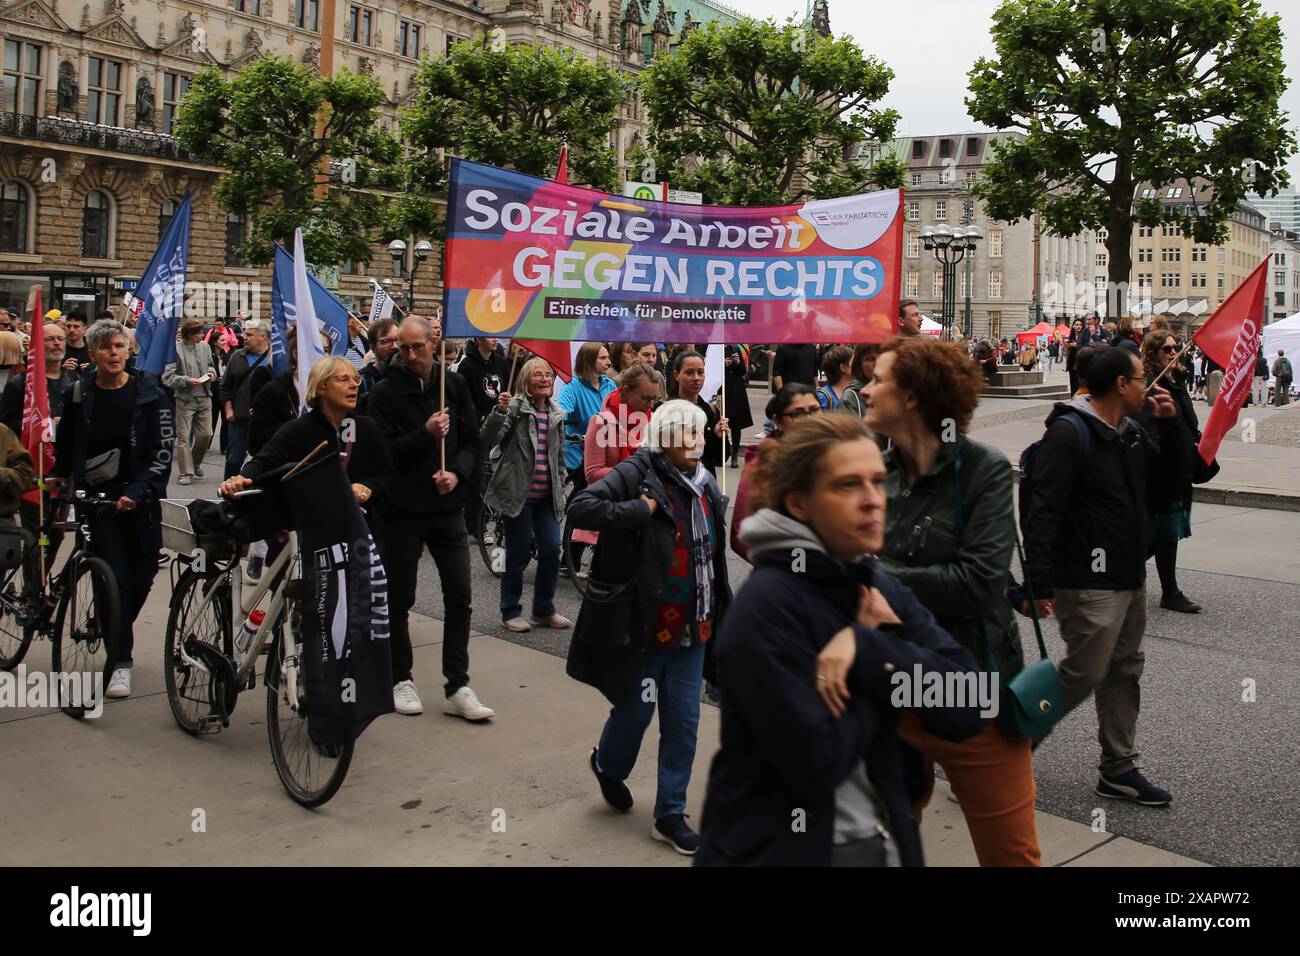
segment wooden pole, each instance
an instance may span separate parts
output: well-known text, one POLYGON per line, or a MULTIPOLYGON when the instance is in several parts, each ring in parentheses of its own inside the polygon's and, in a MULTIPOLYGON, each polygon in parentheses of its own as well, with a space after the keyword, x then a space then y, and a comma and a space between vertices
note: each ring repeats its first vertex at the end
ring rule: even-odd
MULTIPOLYGON (((440 335, 441 364, 439 398, 440 410, 446 413, 446 340, 445 335, 440 335)), ((446 435, 440 439, 440 470, 446 472, 446 435)))
POLYGON ((1178 364, 1183 355, 1190 349, 1193 343, 1189 336, 1187 344, 1179 351, 1175 357, 1160 373, 1147 388, 1148 393, 1178 364))
MULTIPOLYGON (((735 439, 729 431, 723 444, 721 466, 721 489, 724 499, 727 494, 727 467, 729 459, 727 446, 727 442, 735 439)), ((722 388, 719 396, 720 416, 723 420, 727 420, 726 401, 726 385, 725 344, 724 347, 724 372, 722 388)))

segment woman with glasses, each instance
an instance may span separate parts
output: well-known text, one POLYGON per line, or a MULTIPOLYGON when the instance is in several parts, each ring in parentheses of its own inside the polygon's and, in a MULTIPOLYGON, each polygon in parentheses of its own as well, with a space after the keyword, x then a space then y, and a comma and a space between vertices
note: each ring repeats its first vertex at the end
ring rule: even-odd
POLYGON ((1142 343, 1142 360, 1148 386, 1170 366, 1160 383, 1169 392, 1177 407, 1179 427, 1188 434, 1190 453, 1174 461, 1162 455, 1161 467, 1148 475, 1147 494, 1149 547, 1154 556, 1162 590, 1160 607, 1182 613, 1198 613, 1202 607, 1181 592, 1176 573, 1178 541, 1191 536, 1190 515, 1194 458, 1201 434, 1193 402, 1187 388, 1187 369, 1174 362, 1180 350, 1177 339, 1171 332, 1159 330, 1148 334, 1142 343))
POLYGON ((761 473, 755 466, 769 443, 778 442, 791 427, 822 411, 815 389, 802 383, 786 384, 769 402, 766 411, 767 416, 773 423, 773 429, 762 442, 746 449, 745 466, 736 493, 730 539, 732 550, 743 559, 749 560, 749 550, 739 535, 740 524, 751 513, 751 503, 761 491, 761 473))

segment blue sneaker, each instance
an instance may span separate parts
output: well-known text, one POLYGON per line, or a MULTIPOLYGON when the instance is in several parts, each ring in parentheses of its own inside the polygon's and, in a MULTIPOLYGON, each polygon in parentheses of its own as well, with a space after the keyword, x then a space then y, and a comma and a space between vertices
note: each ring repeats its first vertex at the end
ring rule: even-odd
POLYGON ((693 856, 697 851, 700 841, 699 835, 686 824, 684 814, 671 814, 655 821, 650 835, 655 841, 670 844, 678 854, 693 856))
POLYGON ((1127 800, 1144 806, 1161 807, 1170 805, 1172 798, 1168 792, 1152 784, 1135 768, 1117 777, 1100 777, 1095 789, 1096 794, 1107 798, 1127 800))

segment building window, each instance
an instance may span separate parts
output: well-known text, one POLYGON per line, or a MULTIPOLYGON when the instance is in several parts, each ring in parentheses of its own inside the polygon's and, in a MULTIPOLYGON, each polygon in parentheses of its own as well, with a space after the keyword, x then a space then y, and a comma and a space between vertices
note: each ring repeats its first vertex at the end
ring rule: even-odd
POLYGON ((947 158, 953 156, 953 140, 949 139, 941 139, 939 142, 939 158, 947 158))
POLYGON ((988 282, 988 294, 990 299, 1000 299, 1002 296, 1002 273, 997 268, 989 271, 988 282))
POLYGON ((1096 234, 1096 244, 1101 245, 1105 245, 1108 237, 1108 231, 1105 229, 1101 229, 1096 234))
POLYGON ((917 159, 925 158, 925 141, 918 140, 913 142, 912 147, 912 158, 917 159))
POLYGON ((87 193, 83 207, 82 246, 82 258, 110 259, 111 247, 112 204, 107 194, 100 190, 92 190, 87 193))
POLYGON ((914 200, 906 203, 906 221, 913 222, 919 221, 920 203, 914 200))
POLYGON ((1162 226, 1162 230, 1161 235, 1164 237, 1179 237, 1180 231, 1178 224, 1174 223, 1164 223, 1162 226))
POLYGON ((315 31, 319 31, 319 15, 320 7, 319 0, 297 0, 296 25, 300 28, 315 31))
POLYGON ((1206 247, 1196 247, 1194 246, 1191 251, 1191 262, 1207 262, 1207 253, 1208 251, 1206 247))
POLYGON ((943 294, 943 273, 937 270, 932 277, 932 296, 937 299, 942 298, 943 294))
POLYGON ((170 225, 180 205, 178 201, 171 199, 164 199, 161 203, 160 207, 158 233, 159 241, 162 239, 170 225))
POLYGON ((226 245, 225 264, 229 267, 244 267, 246 262, 240 254, 240 247, 246 240, 246 219, 241 213, 228 213, 226 227, 226 245))
POLYGON ((921 248, 920 238, 918 234, 909 232, 906 237, 905 244, 905 254, 907 258, 916 258, 920 256, 921 248))
POLYGON ((1193 273, 1191 276, 1191 287, 1196 288, 1208 288, 1208 275, 1201 273, 1193 273))
POLYGON ((1274 285, 1284 286, 1286 281, 1286 274, 1284 271, 1274 273, 1274 285))
POLYGON ((346 32, 352 42, 365 45, 370 45, 372 41, 373 13, 367 9, 357 6, 350 6, 348 16, 346 32))
POLYGON ((914 298, 919 295, 919 272, 915 271, 906 272, 904 291, 905 296, 914 298))
POLYGON ((913 186, 917 186, 921 185, 922 181, 922 174, 918 173, 911 173, 911 183, 913 186))
POLYGON ((1285 266, 1287 261, 1285 252, 1276 252, 1274 255, 1275 264, 1279 266, 1285 266))
POLYGON ((235 9, 240 12, 244 12, 256 16, 260 16, 260 0, 235 0, 235 9))
POLYGON ((1176 199, 1181 198, 1183 191, 1183 187, 1168 187, 1165 198, 1170 199, 1176 199))
POLYGON ((1225 286, 1225 279, 1224 274, 1221 273, 1217 275, 1217 287, 1219 290, 1223 290, 1225 286))
POLYGON ((989 333, 990 337, 994 339, 1000 339, 1001 325, 1001 315, 1000 311, 992 311, 988 313, 989 333))
POLYGON ((1137 282, 1139 289, 1144 288, 1150 289, 1153 285, 1153 278, 1151 273, 1138 273, 1137 278, 1137 282))
POLYGON ((1146 225, 1139 225, 1138 232, 1139 238, 1151 238, 1153 233, 1153 227, 1146 225))
POLYGON ((1151 199, 1156 197, 1158 191, 1154 188, 1143 188, 1141 195, 1143 199, 1151 199))
POLYGON ((1003 254, 1003 248, 1004 234, 1001 229, 990 229, 988 236, 988 250, 987 255, 991 258, 1000 258, 1003 254))
POLYGON ((1275 292, 1275 306, 1284 307, 1286 303, 1285 304, 1286 297, 1284 292, 1275 292))
POLYGON ((110 126, 120 126, 121 89, 123 66, 120 62, 92 56, 88 58, 88 68, 87 87, 88 93, 87 118, 89 122, 110 126))
POLYGON ((1173 288, 1179 285, 1178 281, 1179 277, 1178 273, 1167 273, 1161 273, 1161 288, 1173 288))
POLYGON ((190 85, 191 77, 185 74, 165 73, 163 84, 163 124, 162 133, 172 135, 175 121, 178 115, 180 101, 188 91, 190 85))
POLYGON ((1181 249, 1177 247, 1172 248, 1161 248, 1161 262, 1177 262, 1181 261, 1181 249))
POLYGON ((973 171, 969 171, 965 173, 965 180, 968 185, 974 184, 976 182, 978 174, 973 171))
POLYGON ((3 80, 3 111, 36 117, 40 112, 42 65, 43 48, 35 44, 12 40, 4 40, 3 80))
POLYGON ((399 24, 399 53, 403 56, 418 59, 420 55, 421 39, 422 30, 421 25, 403 19, 399 24))
POLYGON ((1217 248, 1217 261, 1221 264, 1225 263, 1225 253, 1226 251, 1224 247, 1221 246, 1217 248))
POLYGON ((1096 261, 1095 263, 1097 267, 1105 267, 1107 264, 1107 254, 1103 252, 1096 254, 1096 261))
POLYGON ((20 182, 11 180, 0 184, 0 252, 21 254, 29 252, 28 237, 30 210, 30 197, 26 186, 20 182))
POLYGON ((967 149, 965 154, 969 157, 975 157, 979 155, 980 141, 976 138, 971 137, 966 140, 967 149))
POLYGON ((944 200, 938 200, 935 204, 935 219, 939 222, 946 222, 947 218, 947 202, 944 200))
POLYGON ((450 56, 452 54, 452 50, 455 44, 462 41, 462 38, 448 33, 445 38, 445 52, 446 56, 450 56))

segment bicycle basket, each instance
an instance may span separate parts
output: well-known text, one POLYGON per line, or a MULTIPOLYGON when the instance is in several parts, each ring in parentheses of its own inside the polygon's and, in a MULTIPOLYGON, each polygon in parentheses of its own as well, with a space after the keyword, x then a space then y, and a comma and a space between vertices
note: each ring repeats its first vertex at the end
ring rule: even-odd
POLYGON ((33 547, 35 543, 35 537, 33 533, 25 528, 5 525, 0 527, 0 570, 7 571, 18 568, 22 563, 25 552, 33 547))
POLYGON ((182 555, 189 555, 201 548, 208 560, 223 561, 231 559, 236 552, 236 542, 229 532, 221 528, 212 529, 195 520, 195 506, 210 506, 214 503, 197 500, 162 499, 160 503, 162 512, 163 547, 182 555))

